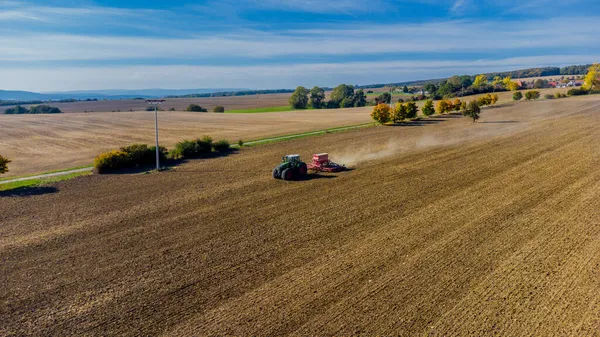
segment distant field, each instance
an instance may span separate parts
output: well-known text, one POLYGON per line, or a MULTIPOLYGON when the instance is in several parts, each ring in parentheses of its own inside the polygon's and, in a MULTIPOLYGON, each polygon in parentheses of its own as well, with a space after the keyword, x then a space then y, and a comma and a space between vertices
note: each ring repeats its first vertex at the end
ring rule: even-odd
MULTIPOLYGON (((180 111, 184 110, 189 104, 197 104, 211 111, 216 106, 224 106, 226 110, 238 110, 271 107, 280 107, 288 104, 290 93, 283 93, 281 94, 253 95, 245 96, 216 97, 204 98, 187 98, 167 99, 161 107, 164 110, 174 109, 180 111)), ((147 108, 147 103, 143 100, 106 100, 87 102, 57 103, 51 103, 51 105, 60 108, 63 112, 68 113, 99 112, 117 112, 142 111, 147 108)), ((12 106, 0 106, 0 113, 1 113, 12 106)))
MULTIPOLYGON (((91 164, 94 157, 103 152, 133 143, 152 143, 154 139, 154 113, 143 111, 131 112, 73 113, 54 115, 0 115, 0 129, 2 133, 0 144, 1 154, 11 159, 10 170, 4 177, 17 176, 91 164)), ((216 139, 226 139, 236 143, 238 139, 249 140, 365 123, 370 122, 370 107, 347 109, 289 111, 285 112, 234 114, 167 111, 159 113, 160 135, 160 144, 169 147, 181 140, 209 135, 216 139)))

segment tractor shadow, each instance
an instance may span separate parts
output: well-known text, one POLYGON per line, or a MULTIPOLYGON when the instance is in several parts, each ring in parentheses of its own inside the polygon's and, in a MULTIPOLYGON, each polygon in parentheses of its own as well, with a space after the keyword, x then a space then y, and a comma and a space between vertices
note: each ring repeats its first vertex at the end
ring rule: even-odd
POLYGON ((332 174, 312 173, 310 173, 305 176, 297 180, 300 181, 305 181, 321 179, 332 179, 337 178, 337 176, 332 174))
POLYGON ((343 174, 345 172, 349 172, 355 170, 352 168, 346 168, 345 170, 337 172, 318 172, 318 171, 310 173, 310 172, 304 177, 300 179, 297 180, 301 181, 305 181, 319 179, 332 179, 337 178, 339 174, 343 174))
POLYGON ((46 186, 41 186, 37 187, 22 187, 5 191, 0 191, 0 197, 25 197, 36 196, 40 195, 57 193, 59 191, 56 187, 46 186))

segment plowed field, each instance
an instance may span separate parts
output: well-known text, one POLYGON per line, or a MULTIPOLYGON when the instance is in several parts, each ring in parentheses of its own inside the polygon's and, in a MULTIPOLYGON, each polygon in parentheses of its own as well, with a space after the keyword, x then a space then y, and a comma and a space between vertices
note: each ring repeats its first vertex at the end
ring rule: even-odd
POLYGON ((171 171, 156 174, 88 176, 24 193, 2 194, 0 207, 0 335, 260 335, 411 335, 600 336, 600 100, 593 97, 526 103, 486 110, 478 124, 453 116, 404 127, 375 127, 249 148, 231 156, 187 163, 171 171), (283 153, 299 153, 305 157, 327 150, 336 160, 354 164, 351 172, 313 176, 306 181, 286 182, 270 178, 270 171, 283 153))

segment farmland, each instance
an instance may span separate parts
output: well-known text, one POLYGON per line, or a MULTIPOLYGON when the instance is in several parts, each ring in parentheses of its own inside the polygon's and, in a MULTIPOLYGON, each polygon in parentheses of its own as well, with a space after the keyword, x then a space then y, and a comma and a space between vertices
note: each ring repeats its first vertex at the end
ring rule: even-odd
MULTIPOLYGON (((191 104, 196 104, 208 109, 210 112, 216 106, 223 106, 228 110, 248 109, 281 106, 287 105, 291 93, 283 93, 281 94, 274 94, 220 97, 198 98, 167 98, 161 108, 168 110, 172 108, 176 110, 181 111, 191 104)), ((148 106, 145 100, 130 99, 126 100, 113 100, 83 101, 64 103, 48 103, 57 108, 66 113, 102 112, 118 112, 141 111, 145 110, 148 106)), ((0 113, 1 113, 13 106, 0 106, 0 113)))
MULTIPOLYGON (((87 176, 34 189, 25 197, 20 191, 0 196, 0 323, 0 335, 450 335, 530 335, 593 336, 600 331, 600 123, 600 102, 597 96, 512 104, 486 109, 478 124, 452 114, 405 126, 380 126, 248 148, 230 156, 189 162, 165 173, 87 176), (353 171, 313 176, 306 181, 286 182, 270 178, 270 171, 284 153, 298 153, 305 157, 325 150, 334 160, 352 165, 353 171)), ((265 122, 239 125, 237 132, 250 132, 265 122)), ((295 112, 251 115, 286 118, 295 112)), ((179 124, 184 133, 194 130, 179 124)), ((49 130, 61 129, 58 121, 49 130)))
MULTIPOLYGON (((2 154, 12 159, 10 172, 2 177, 28 174, 91 164, 94 157, 103 152, 134 143, 154 143, 154 112, 139 111, 135 112, 77 113, 54 115, 0 115, 0 127, 3 131, 3 136, 0 140, 2 154)), ((183 112, 161 112, 159 116, 160 130, 160 144, 169 147, 186 138, 191 139, 209 135, 216 139, 227 139, 236 143, 238 139, 249 140, 371 122, 368 107, 358 109, 312 110, 303 111, 244 114, 226 114, 183 112)))
MULTIPOLYGON (((134 143, 152 143, 154 139, 154 112, 138 111, 120 112, 68 113, 57 115, 0 115, 0 127, 4 132, 0 142, 2 154, 13 160, 10 172, 3 177, 18 176, 91 164, 94 157, 103 152, 134 143)), ((256 139, 365 123, 370 122, 370 108, 366 108, 253 113, 257 110, 246 109, 241 114, 222 114, 173 111, 160 112, 160 133, 161 145, 169 147, 185 138, 196 138, 206 134, 218 139, 227 139, 232 142, 242 139, 246 141, 256 139)), ((512 102, 512 92, 499 92, 499 104, 508 104, 512 102)), ((543 89, 542 93, 566 92, 567 89, 543 89)), ((424 101, 417 103, 422 108, 424 101)), ((478 96, 464 98, 468 100, 478 96)))

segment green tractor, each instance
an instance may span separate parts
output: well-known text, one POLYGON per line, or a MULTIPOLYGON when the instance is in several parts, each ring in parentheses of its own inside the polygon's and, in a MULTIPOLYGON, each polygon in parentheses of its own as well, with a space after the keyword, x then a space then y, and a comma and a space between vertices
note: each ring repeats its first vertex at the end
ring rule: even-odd
POLYGON ((308 169, 306 163, 302 162, 299 155, 287 155, 282 158, 282 162, 278 166, 274 168, 272 174, 274 179, 292 180, 302 178, 307 175, 308 169))

